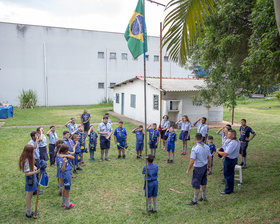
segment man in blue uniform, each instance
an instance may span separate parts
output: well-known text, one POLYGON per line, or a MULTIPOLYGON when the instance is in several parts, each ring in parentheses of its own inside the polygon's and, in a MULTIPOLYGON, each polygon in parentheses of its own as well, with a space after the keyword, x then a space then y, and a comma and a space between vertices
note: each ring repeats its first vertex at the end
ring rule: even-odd
POLYGON ((217 153, 223 157, 224 157, 223 165, 224 167, 225 189, 221 194, 229 194, 233 193, 234 189, 234 177, 235 165, 237 164, 237 160, 240 147, 240 142, 237 140, 236 135, 236 131, 232 129, 233 130, 228 131, 228 143, 223 146, 224 148, 224 152, 221 151, 221 148, 217 149, 217 153))
POLYGON ((84 128, 84 132, 88 132, 90 128, 90 124, 91 116, 87 111, 87 109, 84 109, 84 112, 81 116, 81 124, 82 124, 84 128))
POLYGON ((121 121, 119 121, 119 127, 115 129, 114 134, 114 139, 116 146, 117 144, 118 152, 118 159, 122 158, 121 157, 121 152, 123 157, 125 160, 125 148, 127 145, 127 133, 125 128, 123 128, 123 122, 121 121))
POLYGON ((104 152, 105 154, 105 159, 106 161, 110 161, 110 159, 108 157, 108 152, 110 148, 110 144, 111 136, 113 131, 112 126, 109 122, 108 124, 108 117, 104 116, 103 118, 103 122, 100 123, 98 129, 98 134, 100 135, 100 139, 101 157, 100 162, 104 160, 104 152))
POLYGON ((190 168, 191 169, 194 165, 192 180, 192 186, 194 189, 194 199, 190 202, 186 204, 188 205, 196 205, 198 201, 207 201, 206 196, 207 174, 207 170, 211 170, 211 163, 212 159, 209 147, 203 142, 203 137, 201 133, 197 133, 195 137, 195 140, 196 144, 192 149, 190 157, 190 161, 186 174, 189 175, 190 168), (202 197, 198 200, 198 196, 200 192, 200 186, 202 189, 202 197))
POLYGON ((247 165, 246 160, 248 143, 256 136, 256 134, 252 129, 252 128, 246 125, 246 119, 242 119, 241 121, 241 125, 239 130, 240 132, 240 139, 239 137, 240 143, 240 152, 239 152, 241 156, 242 160, 241 164, 242 168, 247 168, 247 165), (251 138, 250 135, 250 134, 252 134, 251 138))

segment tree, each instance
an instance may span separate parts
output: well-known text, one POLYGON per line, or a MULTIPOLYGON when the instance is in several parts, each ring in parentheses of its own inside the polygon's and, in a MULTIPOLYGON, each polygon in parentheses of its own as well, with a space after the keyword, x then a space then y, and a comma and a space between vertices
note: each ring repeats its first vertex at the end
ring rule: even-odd
POLYGON ((278 27, 278 31, 280 35, 280 0, 274 0, 274 6, 275 12, 276 22, 278 27))
POLYGON ((218 6, 215 15, 212 15, 207 19, 202 37, 198 39, 196 44, 191 50, 191 58, 193 66, 201 65, 207 74, 206 84, 207 84, 206 88, 201 89, 199 96, 194 100, 200 104, 203 104, 207 106, 211 104, 219 105, 223 104, 227 107, 231 108, 233 113, 237 103, 237 96, 248 95, 255 89, 250 82, 250 77, 244 74, 242 70, 242 66, 244 59, 248 56, 249 46, 249 39, 252 34, 251 25, 251 13, 256 0, 249 0, 245 1, 235 0, 222 0, 222 6, 218 6))

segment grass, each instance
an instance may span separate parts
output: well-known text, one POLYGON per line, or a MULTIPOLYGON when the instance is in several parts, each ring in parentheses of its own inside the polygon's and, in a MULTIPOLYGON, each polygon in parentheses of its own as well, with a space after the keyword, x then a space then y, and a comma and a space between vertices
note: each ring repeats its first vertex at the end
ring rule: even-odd
MULTIPOLYGON (((43 189, 44 193, 39 200, 39 206, 40 216, 38 220, 28 220, 24 217, 25 211, 24 177, 17 167, 17 161, 23 147, 29 140, 29 134, 34 128, 27 127, 21 128, 0 128, 0 192, 1 196, 0 203, 0 223, 23 223, 27 222, 46 223, 280 223, 280 199, 279 188, 280 182, 279 145, 280 105, 278 101, 253 100, 248 103, 239 105, 236 109, 235 117, 236 122, 245 117, 252 128, 257 132, 257 136, 250 144, 248 150, 248 169, 243 171, 244 183, 241 190, 236 189, 236 193, 224 197, 218 193, 224 188, 219 183, 222 178, 220 171, 221 163, 215 156, 213 174, 208 179, 207 191, 209 203, 200 203, 195 207, 189 207, 184 204, 193 198, 193 191, 190 184, 192 176, 186 177, 185 173, 188 163, 188 158, 180 156, 181 148, 181 142, 176 143, 176 152, 174 164, 166 164, 167 153, 158 149, 156 162, 159 166, 159 181, 158 214, 145 216, 145 199, 143 195, 143 176, 141 172, 145 160, 136 160, 134 151, 135 137, 130 133, 134 126, 125 122, 125 127, 129 133, 128 138, 129 149, 126 160, 116 160, 117 154, 117 149, 113 146, 110 151, 111 162, 95 163, 89 163, 89 154, 85 155, 86 166, 73 181, 71 192, 71 201, 76 203, 76 207, 68 212, 60 207, 61 198, 57 195, 58 191, 56 181, 56 168, 47 167, 50 178, 49 187, 43 189), (173 188, 184 193, 178 194, 168 189, 173 188)), ((51 108, 36 108, 30 116, 26 110, 17 110, 14 120, 7 120, 5 126, 43 124, 64 124, 73 114, 77 117, 84 107, 53 107, 51 108)), ((104 111, 112 109, 109 105, 88 107, 94 119, 99 122, 104 111)), ((221 141, 220 137, 214 134, 215 128, 209 132, 214 136, 215 143, 218 147, 221 141)), ((224 116, 225 120, 230 120, 231 112, 225 109, 224 116)), ((57 131, 60 136, 64 128, 58 126, 57 131)), ((96 157, 99 158, 100 149, 98 145, 96 157)), ((188 150, 195 144, 191 140, 188 150)), ((191 138, 192 140, 195 132, 192 131, 191 138)), ((32 201, 34 207, 35 197, 32 201)))

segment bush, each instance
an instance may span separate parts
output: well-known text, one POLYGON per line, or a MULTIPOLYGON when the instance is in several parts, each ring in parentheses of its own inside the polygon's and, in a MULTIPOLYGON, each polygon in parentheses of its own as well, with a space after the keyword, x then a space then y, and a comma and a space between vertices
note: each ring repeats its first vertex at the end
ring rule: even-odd
POLYGON ((280 101, 280 90, 276 91, 275 91, 273 95, 275 97, 280 101))
POLYGON ((30 89, 28 90, 22 90, 22 91, 19 97, 20 103, 20 108, 34 108, 37 104, 37 96, 36 92, 30 89))

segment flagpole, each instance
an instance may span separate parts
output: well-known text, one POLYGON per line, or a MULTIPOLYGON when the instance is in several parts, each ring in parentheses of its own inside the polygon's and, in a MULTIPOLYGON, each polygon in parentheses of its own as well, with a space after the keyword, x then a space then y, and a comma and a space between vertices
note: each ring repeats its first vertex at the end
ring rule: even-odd
MULTIPOLYGON (((147 39, 146 41, 145 16, 145 0, 143 0, 143 38, 144 41, 143 48, 144 53, 143 54, 144 60, 143 58, 144 64, 144 123, 145 121, 144 128, 145 132, 147 133, 147 112, 146 93, 146 43, 147 39)), ((146 212, 148 216, 148 190, 147 165, 148 165, 147 160, 147 154, 148 156, 147 149, 147 135, 145 135, 145 151, 146 163, 145 182, 146 190, 145 188, 146 194, 146 212)))

